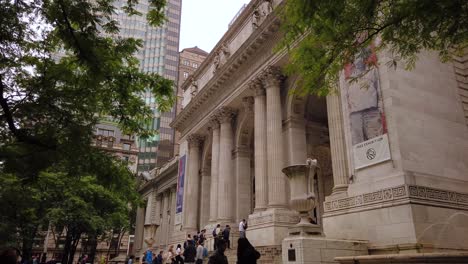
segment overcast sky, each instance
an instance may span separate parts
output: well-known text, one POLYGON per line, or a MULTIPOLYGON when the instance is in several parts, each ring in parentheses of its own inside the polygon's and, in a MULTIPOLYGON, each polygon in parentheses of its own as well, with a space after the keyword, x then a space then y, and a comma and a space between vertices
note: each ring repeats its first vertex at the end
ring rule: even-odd
POLYGON ((228 25, 243 5, 249 2, 251 0, 182 0, 182 12, 181 25, 180 46, 180 50, 191 47, 197 46, 209 53, 211 50, 221 38, 228 29, 228 25))

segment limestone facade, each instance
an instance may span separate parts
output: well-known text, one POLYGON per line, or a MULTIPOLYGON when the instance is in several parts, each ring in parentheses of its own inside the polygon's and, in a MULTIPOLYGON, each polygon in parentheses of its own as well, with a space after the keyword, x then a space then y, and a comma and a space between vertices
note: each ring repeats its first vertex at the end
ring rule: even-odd
MULTIPOLYGON (((301 97, 293 93, 297 83, 297 77, 285 77, 281 70, 287 61, 287 53, 272 51, 282 36, 279 30, 279 20, 271 10, 278 7, 282 1, 252 0, 232 25, 193 76, 198 88, 196 95, 190 93, 191 80, 185 82, 182 110, 171 124, 181 134, 180 155, 186 159, 182 212, 174 216, 176 220, 169 228, 173 230, 168 243, 181 242, 187 233, 206 228, 208 235, 217 223, 230 224, 236 227, 241 219, 248 219, 247 237, 258 248, 278 248, 288 235, 288 228, 299 222, 298 213, 289 209, 289 182, 281 170, 288 165, 304 163, 307 158, 317 159, 320 169, 316 181, 319 205, 310 216, 323 227, 324 236, 331 240, 359 241, 365 243, 367 250, 361 247, 354 250, 360 254, 407 253, 468 251, 468 127, 466 121, 465 98, 460 95, 460 77, 453 63, 441 63, 436 54, 425 52, 421 54, 414 70, 387 68, 384 62, 376 69, 381 91, 381 106, 385 114, 385 131, 388 141, 390 159, 368 166, 356 168, 356 154, 354 150, 348 97, 341 91, 349 84, 341 77, 340 90, 325 97, 307 96, 301 97)), ((377 53, 379 61, 385 62, 387 53, 377 53)))

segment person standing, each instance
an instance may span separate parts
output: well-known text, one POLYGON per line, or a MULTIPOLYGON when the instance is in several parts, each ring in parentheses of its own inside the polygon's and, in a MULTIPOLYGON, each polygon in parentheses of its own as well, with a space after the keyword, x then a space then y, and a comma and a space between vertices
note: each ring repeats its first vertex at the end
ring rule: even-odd
POLYGON ((242 264, 256 264, 261 255, 260 254, 251 244, 248 240, 247 238, 239 238, 238 242, 237 255, 237 263, 242 264))
POLYGON ((227 248, 230 249, 231 249, 230 244, 231 244, 230 241, 230 229, 231 229, 229 225, 226 225, 222 233, 223 233, 223 238, 226 242, 227 244, 227 248))
MULTIPOLYGON (((149 264, 152 263, 153 259, 153 254, 150 248, 148 248, 145 254, 145 258, 144 261, 149 264)), ((87 259, 87 256, 86 257, 87 259)))
POLYGON ((218 236, 221 231, 221 225, 219 224, 218 223, 215 229, 214 229, 212 233, 214 240, 214 250, 217 250, 217 245, 219 241, 219 236, 218 236))
POLYGON ((163 264, 163 251, 160 251, 158 255, 154 258, 153 263, 154 264, 163 264))
POLYGON ((201 230, 199 238, 199 243, 204 244, 205 239, 206 239, 205 237, 206 229, 202 229, 204 230, 201 230))
POLYGON ((187 242, 188 244, 186 248, 183 253, 184 258, 184 262, 187 264, 195 264, 196 250, 195 246, 192 240, 191 242, 187 242))
POLYGON ((176 248, 176 250, 175 263, 180 264, 184 264, 184 259, 182 257, 182 253, 181 246, 179 243, 176 248))
POLYGON ((246 235, 247 223, 245 219, 243 219, 239 224, 239 234, 240 238, 246 238, 246 235))
POLYGON ((127 264, 133 264, 133 262, 134 256, 132 255, 130 256, 129 257, 129 258, 127 262, 127 264))
POLYGON ((228 264, 228 262, 227 258, 224 254, 224 253, 226 249, 226 242, 223 240, 219 240, 221 241, 218 241, 217 249, 213 255, 209 258, 208 264, 228 264))
POLYGON ((172 264, 175 260, 175 251, 174 253, 173 245, 170 245, 168 251, 165 255, 164 260, 164 264, 172 264))
POLYGON ((203 243, 198 243, 198 245, 196 251, 196 260, 195 264, 203 264, 204 256, 204 248, 203 243))

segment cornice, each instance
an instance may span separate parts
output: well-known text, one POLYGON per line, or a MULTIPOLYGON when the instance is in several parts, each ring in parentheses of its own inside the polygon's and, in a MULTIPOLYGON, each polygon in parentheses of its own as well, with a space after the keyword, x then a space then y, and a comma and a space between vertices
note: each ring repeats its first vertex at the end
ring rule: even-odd
POLYGON ((222 85, 243 63, 257 53, 254 52, 263 46, 262 45, 269 37, 278 32, 279 26, 279 18, 273 14, 266 19, 258 29, 254 31, 251 35, 242 45, 218 71, 189 103, 176 117, 170 126, 175 128, 182 133, 182 136, 186 134, 188 125, 193 122, 186 122, 189 120, 195 118, 201 119, 199 111, 202 107, 214 109, 217 106, 212 104, 207 104, 207 101, 213 98, 217 92, 221 91, 222 93, 227 94, 232 92, 225 89, 222 85))
MULTIPOLYGON (((212 64, 216 56, 217 51, 221 48, 224 43, 228 42, 233 39, 235 35, 236 35, 242 30, 242 26, 247 22, 254 10, 260 3, 265 0, 254 0, 249 2, 249 3, 242 12, 239 16, 229 28, 227 32, 225 33, 202 63, 198 68, 192 75, 197 79, 206 71, 208 71, 212 64)), ((187 80, 182 83, 181 88, 184 90, 186 90, 190 84, 187 80)))

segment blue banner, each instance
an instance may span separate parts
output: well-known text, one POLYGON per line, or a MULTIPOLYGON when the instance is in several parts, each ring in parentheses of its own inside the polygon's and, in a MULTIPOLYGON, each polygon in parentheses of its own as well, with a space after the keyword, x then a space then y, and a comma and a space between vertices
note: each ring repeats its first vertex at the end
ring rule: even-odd
POLYGON ((186 154, 179 159, 179 167, 178 176, 177 187, 176 206, 176 214, 181 213, 183 209, 183 205, 184 185, 185 172, 186 158, 186 154))

